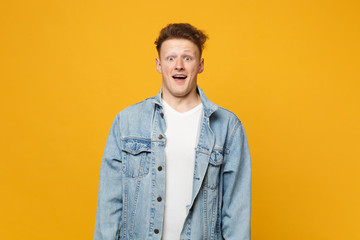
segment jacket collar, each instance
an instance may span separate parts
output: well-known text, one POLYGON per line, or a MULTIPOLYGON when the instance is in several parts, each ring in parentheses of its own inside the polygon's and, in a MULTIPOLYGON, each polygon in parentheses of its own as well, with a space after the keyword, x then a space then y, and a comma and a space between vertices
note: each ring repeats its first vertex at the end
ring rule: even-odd
MULTIPOLYGON (((197 86, 197 92, 199 93, 203 106, 204 112, 204 116, 208 118, 212 115, 211 114, 217 110, 218 110, 219 106, 210 101, 205 95, 203 91, 200 87, 197 86)), ((156 96, 152 97, 153 102, 158 105, 162 107, 161 94, 162 96, 162 87, 159 92, 156 96)))

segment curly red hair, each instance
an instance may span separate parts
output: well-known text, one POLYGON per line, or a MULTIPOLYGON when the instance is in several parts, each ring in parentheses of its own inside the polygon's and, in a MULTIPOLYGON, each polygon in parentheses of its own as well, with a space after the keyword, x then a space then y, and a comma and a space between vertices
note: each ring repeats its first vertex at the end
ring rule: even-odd
POLYGON ((155 44, 159 55, 162 43, 166 40, 171 39, 185 39, 189 40, 195 44, 198 48, 200 52, 200 57, 203 51, 205 42, 208 38, 208 36, 202 31, 187 23, 172 23, 174 24, 169 24, 161 30, 159 35, 160 36, 156 39, 155 44))

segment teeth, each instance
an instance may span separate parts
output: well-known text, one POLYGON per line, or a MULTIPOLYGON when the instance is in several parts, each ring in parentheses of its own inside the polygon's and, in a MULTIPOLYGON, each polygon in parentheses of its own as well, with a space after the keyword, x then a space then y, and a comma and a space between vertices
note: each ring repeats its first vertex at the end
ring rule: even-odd
POLYGON ((184 79, 188 76, 182 75, 175 75, 172 77, 177 78, 179 78, 184 79))

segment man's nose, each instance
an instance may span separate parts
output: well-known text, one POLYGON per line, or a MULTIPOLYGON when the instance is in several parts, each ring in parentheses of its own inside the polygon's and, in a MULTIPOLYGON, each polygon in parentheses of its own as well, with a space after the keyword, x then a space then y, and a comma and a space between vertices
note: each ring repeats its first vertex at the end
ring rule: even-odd
POLYGON ((178 59, 176 62, 175 69, 178 70, 184 70, 184 64, 182 59, 178 59))

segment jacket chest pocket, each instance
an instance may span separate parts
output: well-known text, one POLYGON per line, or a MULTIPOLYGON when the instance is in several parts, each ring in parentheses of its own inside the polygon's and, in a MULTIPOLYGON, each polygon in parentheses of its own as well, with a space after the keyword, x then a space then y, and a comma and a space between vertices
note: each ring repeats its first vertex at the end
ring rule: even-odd
POLYGON ((217 188, 219 182, 220 176, 221 166, 223 162, 223 154, 222 150, 213 150, 210 156, 210 159, 207 171, 205 177, 204 182, 204 186, 208 188, 213 189, 217 188))
POLYGON ((121 141, 121 148, 123 153, 122 156, 122 169, 124 173, 127 177, 134 178, 143 176, 148 174, 149 172, 151 152, 151 140, 143 139, 126 139, 121 141))

